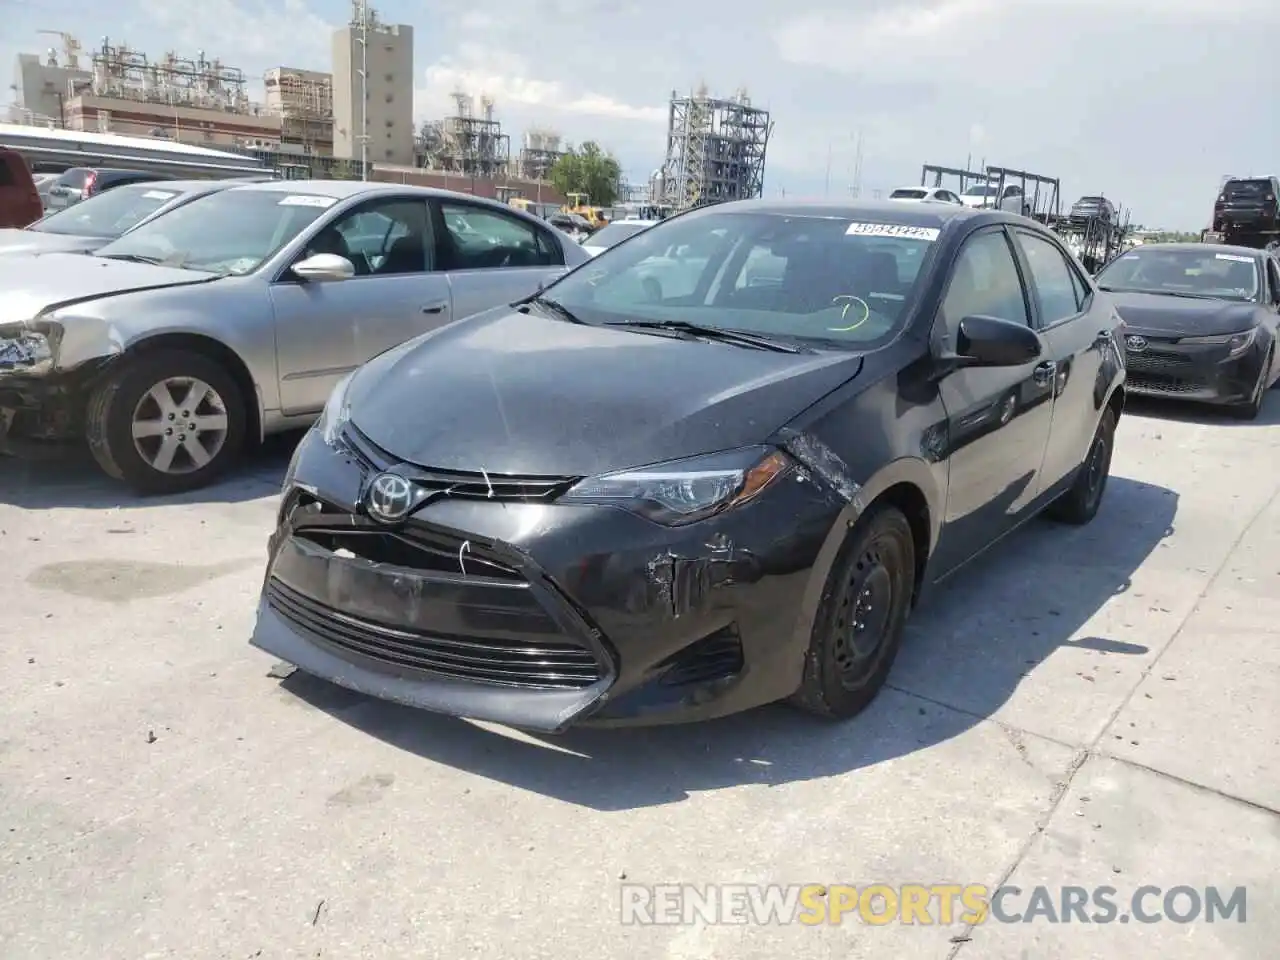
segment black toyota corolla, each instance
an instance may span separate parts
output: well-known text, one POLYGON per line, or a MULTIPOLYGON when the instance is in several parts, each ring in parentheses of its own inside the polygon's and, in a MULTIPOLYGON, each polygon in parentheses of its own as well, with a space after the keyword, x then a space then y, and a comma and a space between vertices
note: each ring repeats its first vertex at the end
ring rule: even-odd
POLYGON ((868 704, 889 674, 907 615, 923 589, 1044 508, 1068 523, 1087 523, 1102 501, 1123 394, 1123 348, 1115 309, 1050 232, 1004 212, 887 203, 819 204, 748 201, 697 209, 627 239, 531 298, 433 331, 377 357, 336 388, 322 418, 299 446, 286 478, 252 643, 308 672, 365 693, 440 712, 541 730, 709 718, 785 698, 827 717, 850 717, 868 704))
POLYGON ((1134 249, 1115 260, 1097 274, 1096 283, 1111 296, 1126 324, 1128 390, 1133 393, 1220 404, 1247 420, 1258 417, 1268 389, 1280 374, 1276 353, 1276 332, 1280 317, 1280 262, 1263 250, 1213 244, 1155 244, 1134 249))

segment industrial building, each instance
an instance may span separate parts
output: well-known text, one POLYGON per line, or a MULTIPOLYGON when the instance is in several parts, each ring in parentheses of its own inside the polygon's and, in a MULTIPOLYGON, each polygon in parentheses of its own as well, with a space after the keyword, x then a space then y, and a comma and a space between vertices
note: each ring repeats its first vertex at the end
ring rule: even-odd
POLYGON ((415 134, 413 118, 413 30, 410 26, 384 24, 365 0, 352 0, 352 18, 348 24, 334 32, 332 44, 333 88, 333 151, 335 156, 368 162, 413 165, 415 153, 415 134))
POLYGON ((267 113, 280 119, 280 148, 283 152, 328 154, 332 153, 334 124, 333 113, 333 74, 282 66, 269 69, 264 75, 265 105, 267 113))
POLYGON ((773 128, 769 111, 752 106, 745 90, 739 90, 730 100, 710 97, 705 85, 688 97, 673 91, 670 103, 666 159, 651 188, 652 201, 680 210, 707 204, 762 196, 767 144, 773 128))

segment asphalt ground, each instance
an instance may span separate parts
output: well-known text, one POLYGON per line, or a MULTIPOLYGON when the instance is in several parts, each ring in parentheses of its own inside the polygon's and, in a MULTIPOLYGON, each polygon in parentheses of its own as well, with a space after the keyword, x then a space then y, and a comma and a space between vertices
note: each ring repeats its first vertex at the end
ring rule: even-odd
POLYGON ((950 958, 1256 958, 1274 955, 1280 923, 1280 389, 1255 424, 1173 407, 1136 407, 1122 418, 1107 500, 1093 525, 1071 529, 1036 520, 955 579, 916 614, 889 689, 855 722, 831 726, 777 706, 702 726, 535 737, 374 702, 286 670, 247 645, 288 441, 276 442, 221 486, 171 501, 137 500, 81 462, 30 465, 0 460, 0 560, 5 571, 0 651, 0 956, 7 960, 140 960, 144 958, 680 958, 950 958), (842 884, 1019 886, 985 922, 872 923, 853 907, 840 922, 741 923, 652 885, 825 884, 817 919, 831 921, 831 904, 861 902, 842 884), (1115 889, 1113 922, 1084 922, 1061 909, 1062 888, 1115 889), (1245 908, 1208 922, 1208 897, 1226 900, 1244 887, 1245 908), (1038 886, 1056 908, 1021 921, 1038 886), (1150 885, 1142 920, 1129 909, 1133 894, 1150 885))

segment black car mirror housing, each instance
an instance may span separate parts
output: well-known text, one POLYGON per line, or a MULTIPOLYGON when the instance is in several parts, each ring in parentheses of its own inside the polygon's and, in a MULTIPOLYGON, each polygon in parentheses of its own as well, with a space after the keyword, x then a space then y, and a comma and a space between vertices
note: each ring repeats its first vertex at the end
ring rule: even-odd
POLYGON ((972 315, 961 320, 956 341, 956 356, 957 366, 1007 367, 1024 365, 1040 358, 1044 351, 1044 345, 1039 335, 1025 324, 990 316, 972 315))

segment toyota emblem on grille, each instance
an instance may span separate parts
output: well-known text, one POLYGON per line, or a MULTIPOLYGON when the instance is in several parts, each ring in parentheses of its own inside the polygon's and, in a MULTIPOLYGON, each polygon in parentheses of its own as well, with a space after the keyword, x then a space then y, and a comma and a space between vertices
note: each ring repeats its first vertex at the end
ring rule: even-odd
POLYGON ((405 518, 414 505, 414 492, 412 484, 402 476, 394 473, 382 473, 375 477, 369 486, 366 495, 366 510, 373 519, 385 523, 395 523, 405 518))
POLYGON ((1146 350, 1148 346, 1148 341, 1143 337, 1135 335, 1126 336, 1125 344, 1128 351, 1136 353, 1140 353, 1146 350))

